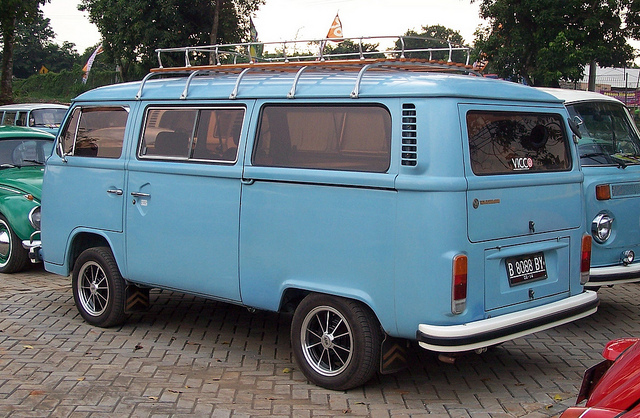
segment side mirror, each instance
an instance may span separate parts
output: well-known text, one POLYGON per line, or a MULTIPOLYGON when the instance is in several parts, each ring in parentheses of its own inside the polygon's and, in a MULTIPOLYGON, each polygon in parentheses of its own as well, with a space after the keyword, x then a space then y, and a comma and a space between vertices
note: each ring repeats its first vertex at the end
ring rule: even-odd
POLYGON ((583 121, 577 122, 573 118, 568 118, 568 121, 570 128, 574 135, 574 141, 577 145, 578 140, 577 141, 576 137, 579 139, 582 138, 582 134, 580 133, 579 126, 582 122, 583 121))

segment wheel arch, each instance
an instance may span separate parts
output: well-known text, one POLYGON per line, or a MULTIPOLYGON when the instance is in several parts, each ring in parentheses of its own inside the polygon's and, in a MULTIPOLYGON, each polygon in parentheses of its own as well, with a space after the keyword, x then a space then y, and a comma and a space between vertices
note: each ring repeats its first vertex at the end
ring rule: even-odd
POLYGON ((65 263, 69 272, 73 270, 75 262, 82 252, 89 248, 96 247, 108 247, 112 252, 118 266, 122 274, 121 262, 114 248, 113 242, 111 240, 108 236, 95 231, 81 230, 77 230, 70 239, 67 255, 67 263, 65 263))
POLYGON ((282 293, 280 304, 278 311, 280 312, 293 313, 304 298, 310 294, 322 294, 328 296, 341 298, 354 301, 362 304, 367 309, 368 309, 377 320, 383 332, 388 333, 387 328, 381 319, 381 317, 371 305, 371 298, 363 297, 364 296, 361 291, 351 293, 347 292, 329 292, 317 289, 295 286, 291 286, 284 289, 282 293))

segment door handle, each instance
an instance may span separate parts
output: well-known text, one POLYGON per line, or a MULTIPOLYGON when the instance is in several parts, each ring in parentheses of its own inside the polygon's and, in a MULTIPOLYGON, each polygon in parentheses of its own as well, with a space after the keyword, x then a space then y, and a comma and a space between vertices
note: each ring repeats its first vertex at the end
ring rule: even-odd
POLYGON ((131 196, 136 197, 150 197, 150 194, 146 193, 136 192, 131 192, 131 196))
POLYGON ((120 189, 109 189, 108 188, 107 193, 114 194, 119 196, 123 195, 123 191, 120 189))
POLYGON ((241 181, 242 184, 249 185, 251 185, 256 181, 253 179, 242 178, 241 181))

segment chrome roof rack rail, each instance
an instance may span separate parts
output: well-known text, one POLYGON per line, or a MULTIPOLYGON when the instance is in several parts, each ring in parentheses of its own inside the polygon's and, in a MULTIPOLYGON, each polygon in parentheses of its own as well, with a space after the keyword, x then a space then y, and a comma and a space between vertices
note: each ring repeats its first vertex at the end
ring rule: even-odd
POLYGON ((196 76, 203 73, 210 72, 207 70, 196 70, 192 72, 191 73, 188 78, 184 89, 182 95, 181 93, 180 99, 183 100, 187 98, 188 90, 192 80, 196 76))
POLYGON ((401 70, 415 72, 444 71, 470 74, 481 76, 479 70, 469 65, 470 57, 470 47, 458 46, 446 41, 416 36, 377 36, 352 38, 283 41, 273 42, 253 42, 156 49, 159 67, 152 70, 142 81, 136 99, 140 99, 146 82, 155 74, 189 74, 181 99, 186 99, 191 82, 197 75, 219 73, 238 74, 229 99, 237 98, 241 82, 250 69, 256 69, 296 73, 291 87, 285 97, 295 98, 298 85, 303 74, 309 67, 318 70, 358 71, 356 83, 349 97, 359 98, 363 76, 370 70, 401 70), (184 53, 185 67, 165 67, 162 58, 162 54, 184 53), (350 52, 324 52, 330 42, 344 42, 349 41, 353 47, 350 52), (257 53, 260 48, 275 47, 277 52, 268 54, 257 53), (381 42, 392 43, 393 47, 377 50, 381 42), (461 54, 466 55, 465 62, 454 62, 455 54, 459 59, 461 54), (211 62, 205 65, 194 65, 192 59, 211 62), (320 46, 318 53, 313 53, 308 48, 316 44, 320 46), (440 54, 440 60, 433 60, 434 54, 440 54), (294 48, 293 53, 286 51, 292 44, 294 48), (365 46, 364 41, 373 42, 365 46), (307 49, 300 53, 304 45, 307 49), (437 42, 439 46, 430 46, 437 42))
POLYGON ((229 99, 236 99, 238 94, 239 86, 245 74, 251 70, 251 68, 247 67, 239 74, 236 80, 236 82, 233 90, 229 97, 229 99))
POLYGON ((302 66, 297 72, 293 81, 292 86, 288 94, 287 93, 287 98, 293 99, 295 96, 296 88, 299 80, 302 74, 309 66, 302 66))

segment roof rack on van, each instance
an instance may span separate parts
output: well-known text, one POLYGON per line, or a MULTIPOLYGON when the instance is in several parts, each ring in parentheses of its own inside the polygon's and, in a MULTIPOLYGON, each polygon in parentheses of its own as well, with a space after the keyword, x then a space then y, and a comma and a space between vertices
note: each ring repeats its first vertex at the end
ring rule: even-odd
POLYGON ((367 37, 332 39, 282 41, 278 42, 253 42, 156 49, 159 67, 152 69, 142 81, 136 99, 140 99, 145 84, 152 76, 171 75, 188 76, 185 88, 180 98, 186 99, 189 87, 194 77, 199 76, 219 74, 238 74, 235 86, 229 97, 234 100, 237 96, 240 84, 245 75, 252 70, 267 71, 296 72, 293 84, 286 97, 294 98, 299 79, 307 69, 324 70, 357 71, 358 75, 350 97, 355 98, 359 97, 360 83, 365 73, 370 70, 400 70, 416 72, 452 72, 470 74, 481 76, 477 68, 469 64, 471 48, 455 45, 447 41, 417 36, 377 36, 367 37), (328 42, 350 42, 359 48, 357 52, 325 52, 328 42), (164 67, 163 56, 180 53, 184 55, 184 66, 164 67), (370 51, 366 49, 373 45, 376 49, 380 42, 393 42, 393 48, 381 51, 370 51), (318 53, 307 52, 303 54, 298 53, 303 47, 318 46, 318 53), (276 48, 275 53, 261 54, 256 52, 271 46, 276 48), (424 45, 435 41, 443 43, 446 47, 429 47, 424 45), (202 65, 191 63, 206 58, 215 63, 202 65), (454 58, 460 55, 464 57, 463 62, 455 62, 454 58), (434 59, 434 54, 443 55, 446 59, 434 59), (367 44, 363 42, 378 42, 377 45, 367 44))

